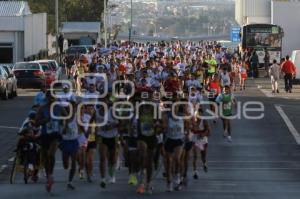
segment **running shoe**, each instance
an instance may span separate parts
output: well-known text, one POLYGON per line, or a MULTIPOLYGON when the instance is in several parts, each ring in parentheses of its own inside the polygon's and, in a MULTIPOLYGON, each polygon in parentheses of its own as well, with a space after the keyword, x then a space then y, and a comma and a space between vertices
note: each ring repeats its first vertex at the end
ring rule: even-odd
POLYGON ((79 176, 80 180, 84 180, 84 175, 82 170, 79 170, 79 176))
POLYGON ((208 168, 206 164, 204 164, 203 167, 204 172, 207 173, 208 172, 208 168))
POLYGON ((176 183, 174 190, 176 191, 180 191, 182 188, 181 183, 176 183))
POLYGON ((87 181, 88 183, 92 183, 93 182, 90 176, 88 174, 87 177, 87 181))
POLYGON ((231 136, 228 136, 227 139, 227 141, 231 143, 232 141, 232 140, 231 136))
POLYGON ((137 186, 138 184, 138 180, 136 176, 134 175, 132 175, 132 181, 131 182, 133 186, 137 186))
POLYGON ((187 187, 188 185, 188 181, 187 177, 183 177, 185 178, 182 178, 181 183, 181 185, 187 187))
POLYGON ((225 130, 223 134, 223 136, 225 139, 228 135, 228 132, 225 130))
POLYGON ((117 177, 114 176, 110 177, 109 182, 111 184, 115 184, 116 182, 116 178, 117 177))
POLYGON ((196 180, 200 179, 199 178, 198 173, 198 171, 194 171, 193 179, 194 178, 196 180))
POLYGON ((130 175, 129 178, 128 183, 129 185, 133 185, 133 175, 130 175))
POLYGON ((145 192, 145 188, 144 184, 140 184, 137 189, 136 192, 140 194, 144 194, 145 192))
POLYGON ((67 185, 67 189, 71 190, 75 190, 75 188, 73 184, 72 183, 68 183, 67 185))
POLYGON ((168 183, 167 186, 167 192, 172 192, 173 190, 173 184, 172 183, 168 183))
POLYGON ((175 185, 174 190, 179 191, 182 189, 181 184, 181 178, 179 174, 177 177, 177 178, 174 183, 175 185))
POLYGON ((103 181, 100 183, 101 188, 105 189, 106 188, 106 184, 105 180, 101 180, 103 181))
POLYGON ((53 178, 49 178, 47 181, 46 187, 46 191, 50 193, 52 189, 52 187, 54 183, 53 178))
POLYGON ((146 189, 146 193, 152 195, 153 193, 153 187, 150 182, 148 185, 147 183, 146 189))

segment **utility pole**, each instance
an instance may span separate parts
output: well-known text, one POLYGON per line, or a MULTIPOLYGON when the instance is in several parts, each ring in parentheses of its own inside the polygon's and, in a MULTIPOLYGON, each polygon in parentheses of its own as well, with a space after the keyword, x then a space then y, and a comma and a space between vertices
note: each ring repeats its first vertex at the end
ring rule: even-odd
MULTIPOLYGON (((55 12, 56 28, 56 54, 59 55, 58 39, 59 35, 59 21, 58 6, 58 0, 55 0, 55 12)), ((61 61, 60 59, 59 61, 61 61)))
POLYGON ((104 7, 103 18, 103 22, 104 28, 103 26, 104 30, 104 40, 105 48, 107 48, 107 25, 106 16, 107 12, 106 14, 107 10, 107 0, 103 0, 104 2, 104 7))
POLYGON ((129 35, 129 44, 131 44, 131 39, 132 33, 133 21, 132 23, 133 19, 133 0, 131 0, 131 4, 130 15, 130 20, 129 35))

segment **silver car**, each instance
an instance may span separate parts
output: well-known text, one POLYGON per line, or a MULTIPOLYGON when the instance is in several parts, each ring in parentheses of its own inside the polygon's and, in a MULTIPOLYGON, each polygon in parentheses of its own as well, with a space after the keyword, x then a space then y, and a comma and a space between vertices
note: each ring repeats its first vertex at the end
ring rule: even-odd
POLYGON ((7 100, 9 98, 13 98, 14 96, 13 85, 11 81, 10 80, 11 76, 7 73, 3 66, 0 66, 0 96, 3 100, 7 100))
POLYGON ((10 66, 4 65, 2 67, 6 72, 7 73, 9 78, 8 79, 10 85, 12 85, 12 97, 16 97, 17 95, 17 79, 14 74, 10 66))

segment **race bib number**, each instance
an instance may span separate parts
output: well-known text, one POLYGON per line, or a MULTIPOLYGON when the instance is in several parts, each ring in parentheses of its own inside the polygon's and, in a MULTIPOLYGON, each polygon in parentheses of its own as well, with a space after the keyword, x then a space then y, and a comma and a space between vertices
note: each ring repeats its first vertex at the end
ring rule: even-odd
POLYGON ((51 121, 49 122, 48 122, 46 126, 47 132, 47 134, 50 134, 59 132, 59 125, 58 121, 51 121))
POLYGON ((77 128, 76 123, 72 122, 74 123, 68 124, 67 135, 67 136, 72 137, 74 137, 75 136, 77 132, 76 133, 77 128))
POLYGON ((146 136, 150 136, 154 135, 154 130, 153 125, 152 125, 149 123, 142 123, 141 126, 141 131, 142 135, 146 136))
POLYGON ((229 84, 229 80, 226 78, 223 79, 223 84, 225 85, 229 84))
POLYGON ((180 136, 184 134, 183 129, 182 130, 181 126, 177 125, 175 127, 174 125, 171 129, 170 127, 170 133, 172 137, 175 137, 180 136))
POLYGON ((230 101, 229 103, 225 103, 224 106, 224 110, 231 110, 232 108, 232 103, 230 101))
POLYGON ((209 93, 209 98, 215 98, 217 94, 217 90, 216 89, 212 89, 209 93))
POLYGON ((93 142, 97 140, 96 139, 95 133, 94 135, 93 133, 89 135, 88 140, 89 142, 93 142))

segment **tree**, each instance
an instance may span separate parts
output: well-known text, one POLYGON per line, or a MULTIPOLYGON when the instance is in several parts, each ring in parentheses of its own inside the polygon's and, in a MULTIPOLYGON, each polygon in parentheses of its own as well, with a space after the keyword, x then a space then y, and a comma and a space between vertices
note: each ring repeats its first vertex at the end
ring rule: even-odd
MULTIPOLYGON (((103 12, 103 0, 59 0, 59 22, 68 21, 101 21, 101 16, 103 12)), ((28 0, 29 5, 32 13, 37 13, 44 12, 48 14, 48 33, 55 33, 55 0, 48 1, 50 0, 28 0)))

